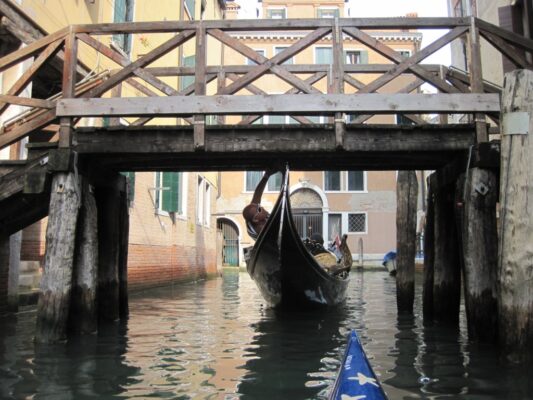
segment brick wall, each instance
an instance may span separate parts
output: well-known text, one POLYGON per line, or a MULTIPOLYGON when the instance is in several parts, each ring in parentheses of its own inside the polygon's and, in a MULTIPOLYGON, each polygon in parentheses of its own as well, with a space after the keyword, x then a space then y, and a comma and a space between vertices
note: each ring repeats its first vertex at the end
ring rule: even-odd
POLYGON ((150 287, 167 285, 172 282, 188 281, 205 278, 217 274, 216 259, 216 254, 214 250, 209 250, 180 245, 168 246, 130 245, 128 256, 128 288, 132 290, 150 287))
POLYGON ((21 260, 26 261, 39 261, 43 266, 45 250, 45 237, 47 218, 46 218, 28 227, 23 230, 23 237, 21 251, 21 260))

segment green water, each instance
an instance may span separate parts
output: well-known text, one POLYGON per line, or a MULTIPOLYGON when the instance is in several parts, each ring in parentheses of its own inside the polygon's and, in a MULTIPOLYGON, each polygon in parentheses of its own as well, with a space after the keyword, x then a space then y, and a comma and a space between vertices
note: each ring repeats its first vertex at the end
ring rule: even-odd
POLYGON ((415 317, 397 317, 395 302, 395 280, 383 271, 352 271, 347 302, 343 306, 323 312, 275 312, 265 306, 255 286, 245 272, 226 271, 222 278, 138 293, 130 296, 130 316, 128 321, 102 327, 97 336, 71 340, 67 345, 33 346, 32 337, 35 321, 35 311, 32 307, 21 311, 15 319, 0 319, 0 399, 101 399, 124 398, 203 399, 326 399, 332 387, 345 346, 345 339, 350 329, 356 329, 374 368, 390 399, 531 399, 533 374, 525 368, 508 368, 499 363, 497 351, 491 346, 476 346, 467 341, 463 317, 459 329, 423 326, 421 319, 421 287, 418 281, 415 317))

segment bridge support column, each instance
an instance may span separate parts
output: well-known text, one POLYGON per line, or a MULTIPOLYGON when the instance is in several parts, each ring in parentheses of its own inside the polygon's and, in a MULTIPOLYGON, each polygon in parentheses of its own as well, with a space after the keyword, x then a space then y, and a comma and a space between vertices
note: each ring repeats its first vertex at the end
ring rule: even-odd
POLYGON ((502 99, 501 176, 500 183, 500 223, 499 248, 500 252, 498 268, 500 286, 499 295, 499 340, 508 359, 515 362, 533 361, 533 292, 532 288, 533 276, 533 171, 531 167, 533 162, 533 72, 528 70, 518 70, 506 74, 502 99))
POLYGON ((434 196, 434 254, 433 311, 435 320, 445 322, 458 323, 459 316, 460 294, 460 263, 457 236, 457 230, 455 225, 454 210, 454 197, 455 185, 442 185, 438 184, 439 170, 436 174, 437 187, 434 196))
POLYGON ((415 171, 399 171, 397 182, 397 213, 396 217, 397 237, 397 270, 396 277, 397 307, 399 313, 412 313, 414 301, 414 279, 416 248, 416 219, 417 207, 418 185, 415 171))
POLYGON ((77 228, 76 247, 76 254, 74 266, 74 270, 70 326, 74 332, 85 334, 94 333, 97 329, 96 297, 98 262, 97 210, 93 187, 88 183, 86 179, 83 179, 82 190, 82 200, 77 228))
POLYGON ((471 168, 468 173, 464 182, 464 194, 462 218, 462 246, 464 265, 464 278, 465 304, 469 336, 472 340, 488 342, 496 341, 497 333, 497 299, 496 294, 497 252, 496 206, 498 189, 496 175, 491 171, 478 168, 471 168))
POLYGON ((118 319, 120 315, 119 310, 119 265, 120 231, 120 218, 121 198, 119 185, 121 181, 118 174, 106 178, 106 184, 100 184, 96 190, 96 199, 98 211, 98 238, 99 254, 98 258, 99 262, 98 269, 98 288, 97 292, 98 300, 98 314, 100 319, 109 321, 113 321, 118 319))
POLYGON ((10 236, 9 261, 8 291, 8 307, 11 312, 18 312, 19 292, 20 260, 22 239, 22 231, 20 231, 10 236))
POLYGON ((434 274, 434 257, 435 253, 434 230, 434 194, 436 191, 435 182, 428 178, 428 185, 426 209, 426 218, 424 230, 424 261, 423 284, 423 313, 424 323, 429 323, 433 321, 434 314, 433 311, 433 296, 434 274))
POLYGON ((66 328, 71 300, 72 274, 74 255, 76 226, 80 201, 79 194, 79 183, 74 173, 70 172, 59 172, 54 175, 52 183, 49 214, 46 235, 46 249, 44 270, 41 282, 41 289, 38 302, 36 336, 36 342, 51 343, 66 339, 66 328))

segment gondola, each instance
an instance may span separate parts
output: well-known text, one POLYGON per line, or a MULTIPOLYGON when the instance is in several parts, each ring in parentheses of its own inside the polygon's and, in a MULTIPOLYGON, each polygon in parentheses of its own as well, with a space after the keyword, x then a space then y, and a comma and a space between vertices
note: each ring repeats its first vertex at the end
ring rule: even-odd
POLYGON ((348 278, 347 273, 336 275, 327 272, 315 259, 305 246, 297 231, 292 215, 289 197, 289 172, 287 167, 285 172, 280 194, 267 222, 257 238, 256 242, 249 255, 247 263, 247 271, 256 283, 262 295, 271 307, 282 307, 286 308, 297 307, 330 306, 338 304, 344 301, 347 292, 348 278))

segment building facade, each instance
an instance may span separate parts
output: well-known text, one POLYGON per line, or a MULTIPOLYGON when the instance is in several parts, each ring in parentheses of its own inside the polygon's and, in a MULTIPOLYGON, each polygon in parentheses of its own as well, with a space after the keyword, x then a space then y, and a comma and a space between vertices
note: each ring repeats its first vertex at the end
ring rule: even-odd
MULTIPOLYGON (((359 258, 378 260, 388 251, 396 249, 396 171, 291 171, 290 176, 291 203, 300 235, 305 238, 316 232, 321 233, 326 242, 331 242, 337 235, 348 234, 348 243, 355 260, 359 258)), ((253 240, 248 236, 241 212, 250 200, 256 185, 262 175, 262 171, 221 172, 220 195, 215 206, 219 229, 223 231, 224 244, 222 256, 224 265, 243 265, 243 248, 253 245, 253 240)), ((332 18, 346 16, 345 2, 338 0, 317 1, 301 0, 265 0, 259 3, 258 16, 265 18, 332 18)), ((242 33, 233 35, 263 56, 271 58, 303 37, 304 33, 280 34, 275 32, 255 33, 242 33)), ((421 33, 412 31, 384 31, 371 34, 406 57, 420 47, 421 33)), ((333 53, 331 39, 326 37, 285 62, 285 64, 332 64, 333 53)), ((345 64, 387 64, 388 60, 356 41, 344 39, 345 64)), ((257 87, 272 95, 284 93, 291 88, 287 83, 272 75, 265 75, 253 82, 257 87)), ((271 177, 261 203, 270 211, 277 198, 282 176, 278 174, 271 177)), ((227 48, 223 58, 228 65, 255 65, 253 61, 227 48)), ((297 123, 291 116, 264 116, 253 123, 278 124, 297 123)), ((394 93, 409 83, 411 77, 400 77, 379 91, 394 93)), ((396 123, 395 116, 372 117, 367 123, 396 123)), ((327 79, 322 79, 313 85, 321 91, 326 92, 327 79)), ((358 77, 363 83, 368 83, 377 77, 374 73, 358 77)), ((322 123, 328 122, 328 116, 307 117, 315 122, 322 123)), ((355 89, 345 84, 345 93, 355 93, 355 89)), ((347 115, 345 121, 350 122, 353 116, 347 115)), ((237 13, 228 13, 228 19, 237 13)))

